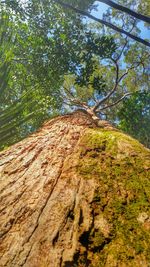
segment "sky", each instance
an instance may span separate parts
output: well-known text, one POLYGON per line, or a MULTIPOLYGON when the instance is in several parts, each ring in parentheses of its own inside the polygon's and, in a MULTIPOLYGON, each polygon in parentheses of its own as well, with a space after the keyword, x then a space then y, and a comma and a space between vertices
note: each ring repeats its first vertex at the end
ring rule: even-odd
MULTIPOLYGON (((96 2, 95 0, 94 5, 97 5, 97 10, 92 10, 91 14, 98 18, 102 19, 103 13, 108 9, 108 5, 107 5, 103 3, 101 3, 97 1, 96 2)), ((150 30, 147 29, 147 27, 145 27, 143 22, 139 22, 138 25, 139 29, 140 27, 141 33, 138 35, 144 39, 149 39, 150 41, 150 30)), ((26 0, 20 0, 20 2, 24 5, 26 2, 26 0)), ((91 19, 86 19, 89 20, 91 19)))
MULTIPOLYGON (((104 12, 108 9, 108 5, 101 3, 97 1, 95 1, 94 4, 96 4, 98 6, 97 9, 98 10, 94 10, 90 13, 93 15, 98 18, 102 19, 102 16, 104 12)), ((140 28, 141 32, 140 35, 139 33, 140 37, 148 39, 150 39, 150 30, 147 29, 147 27, 145 27, 143 22, 139 22, 138 25, 139 29, 140 28)))

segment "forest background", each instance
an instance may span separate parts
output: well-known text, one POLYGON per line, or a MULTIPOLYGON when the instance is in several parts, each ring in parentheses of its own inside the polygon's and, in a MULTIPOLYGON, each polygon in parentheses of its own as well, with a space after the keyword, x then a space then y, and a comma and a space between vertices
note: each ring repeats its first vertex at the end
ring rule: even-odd
POLYGON ((149 45, 148 38, 150 6, 150 2, 142 0, 113 1, 78 1, 70 0, 66 2, 48 0, 42 1, 36 0, 26 1, 6 0, 0 2, 0 150, 22 139, 40 127, 44 121, 60 114, 64 114, 80 108, 94 114, 100 118, 108 120, 124 131, 136 138, 146 146, 150 147, 150 102, 149 79, 149 45), (136 13, 132 16, 128 13, 103 4, 107 2, 115 3, 136 13), (140 19, 134 16, 141 13, 140 19), (113 27, 121 30, 116 32, 113 27))

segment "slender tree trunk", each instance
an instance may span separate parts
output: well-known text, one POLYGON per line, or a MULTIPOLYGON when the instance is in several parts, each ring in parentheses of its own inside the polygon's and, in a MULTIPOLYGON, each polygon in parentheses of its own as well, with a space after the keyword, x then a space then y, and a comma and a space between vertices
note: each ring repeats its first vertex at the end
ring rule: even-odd
POLYGON ((0 204, 1 219, 0 224, 0 267, 58 267, 77 266, 81 267, 116 266, 148 266, 149 248, 149 232, 150 222, 148 212, 148 170, 149 166, 148 159, 149 151, 136 141, 105 124, 105 128, 99 128, 87 113, 77 112, 73 114, 55 118, 44 124, 41 129, 24 140, 0 153, 0 204))

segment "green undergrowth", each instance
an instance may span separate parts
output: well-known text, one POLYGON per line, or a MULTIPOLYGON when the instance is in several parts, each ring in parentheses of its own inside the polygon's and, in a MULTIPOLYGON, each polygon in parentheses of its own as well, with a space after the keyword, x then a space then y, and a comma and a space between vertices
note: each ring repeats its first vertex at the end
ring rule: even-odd
POLYGON ((145 148, 137 141, 126 135, 120 132, 111 131, 96 129, 88 129, 85 133, 80 142, 79 150, 79 155, 77 171, 80 176, 85 179, 96 179, 97 186, 91 207, 95 217, 102 214, 110 227, 109 236, 105 236, 101 230, 91 230, 88 237, 89 241, 88 249, 89 253, 87 257, 89 261, 89 266, 137 266, 149 266, 150 258, 150 237, 149 233, 150 229, 149 205, 150 197, 150 178, 148 170, 150 165, 149 159, 150 155, 149 151, 145 148))

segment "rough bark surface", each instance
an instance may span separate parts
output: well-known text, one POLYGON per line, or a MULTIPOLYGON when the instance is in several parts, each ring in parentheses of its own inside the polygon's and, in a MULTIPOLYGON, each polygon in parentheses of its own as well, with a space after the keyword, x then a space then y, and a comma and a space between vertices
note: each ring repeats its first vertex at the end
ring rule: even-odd
POLYGON ((99 124, 99 128, 89 116, 81 112, 56 118, 44 124, 40 130, 26 139, 14 145, 6 151, 0 153, 0 180, 1 184, 0 191, 0 211, 1 215, 0 226, 0 267, 58 267, 87 266, 94 267, 103 266, 107 267, 142 266, 150 266, 149 257, 149 232, 150 228, 149 209, 149 151, 136 141, 114 129, 107 123, 99 124))

